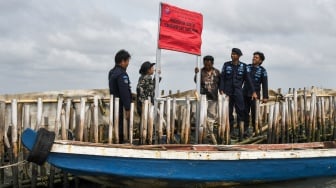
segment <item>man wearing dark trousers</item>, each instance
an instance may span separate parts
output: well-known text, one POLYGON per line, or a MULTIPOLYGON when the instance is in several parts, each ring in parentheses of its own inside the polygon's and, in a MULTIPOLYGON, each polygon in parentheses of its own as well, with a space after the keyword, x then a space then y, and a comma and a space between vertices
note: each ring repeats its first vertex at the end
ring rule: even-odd
POLYGON ((125 109, 126 113, 126 119, 129 120, 130 114, 130 107, 132 99, 129 76, 126 71, 129 64, 129 61, 131 57, 129 53, 125 50, 121 50, 116 53, 115 58, 115 66, 109 72, 108 76, 109 82, 109 86, 110 94, 114 96, 115 98, 119 98, 120 99, 119 106, 119 143, 124 143, 123 128, 123 109, 125 109))
MULTIPOLYGON (((268 79, 266 69, 263 67, 261 65, 265 59, 264 53, 260 52, 254 52, 253 55, 252 64, 247 65, 250 70, 250 76, 252 80, 253 84, 255 90, 257 95, 257 99, 261 99, 261 95, 260 91, 262 86, 262 102, 265 103, 267 102, 269 97, 268 94, 268 79)), ((250 86, 245 84, 243 88, 243 91, 245 103, 245 130, 249 127, 250 113, 251 113, 252 122, 252 126, 255 130, 255 122, 256 118, 255 114, 256 104, 256 100, 252 100, 252 94, 253 90, 250 86)))
POLYGON ((234 107, 237 115, 237 122, 239 126, 240 131, 239 138, 242 141, 244 132, 245 110, 243 92, 242 88, 243 84, 249 84, 253 92, 252 98, 257 98, 256 92, 254 92, 254 87, 249 73, 250 71, 245 63, 240 62, 239 58, 243 55, 242 54, 241 50, 237 48, 233 48, 231 53, 231 57, 232 61, 225 62, 222 68, 221 74, 220 89, 220 94, 225 94, 229 96, 229 116, 231 135, 234 127, 233 106, 234 107))

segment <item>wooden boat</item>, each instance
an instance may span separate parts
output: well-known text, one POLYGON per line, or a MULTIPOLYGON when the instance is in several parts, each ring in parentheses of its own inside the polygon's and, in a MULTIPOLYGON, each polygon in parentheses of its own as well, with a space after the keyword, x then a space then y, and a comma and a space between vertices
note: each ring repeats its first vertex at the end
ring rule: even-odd
POLYGON ((210 182, 245 183, 265 182, 289 180, 305 178, 335 176, 336 174, 336 142, 332 141, 324 142, 300 143, 287 144, 233 145, 145 145, 137 146, 129 144, 113 144, 91 143, 74 141, 62 140, 53 141, 53 138, 47 135, 41 135, 44 131, 34 131, 28 128, 23 132, 22 141, 26 148, 36 157, 45 155, 46 161, 52 165, 67 172, 77 175, 102 176, 119 176, 137 178, 170 180, 175 181, 210 182), (50 142, 50 137, 52 141, 49 146, 44 144, 50 142), (43 138, 49 138, 49 141, 44 141, 43 138), (32 153, 38 151, 38 154, 32 153))

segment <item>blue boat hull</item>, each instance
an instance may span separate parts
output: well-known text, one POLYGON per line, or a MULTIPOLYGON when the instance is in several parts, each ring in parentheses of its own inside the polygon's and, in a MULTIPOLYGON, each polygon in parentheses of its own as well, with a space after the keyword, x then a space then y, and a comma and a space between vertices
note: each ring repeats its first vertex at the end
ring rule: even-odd
POLYGON ((228 182, 257 182, 276 181, 315 177, 319 177, 332 176, 336 175, 336 158, 292 159, 247 160, 233 161, 232 160, 210 161, 169 160, 161 160, 130 158, 109 157, 80 155, 72 155, 56 153, 51 153, 48 158, 48 162, 68 172, 79 175, 114 175, 138 178, 154 178, 176 180, 209 182, 213 181, 217 182, 221 181, 228 182))

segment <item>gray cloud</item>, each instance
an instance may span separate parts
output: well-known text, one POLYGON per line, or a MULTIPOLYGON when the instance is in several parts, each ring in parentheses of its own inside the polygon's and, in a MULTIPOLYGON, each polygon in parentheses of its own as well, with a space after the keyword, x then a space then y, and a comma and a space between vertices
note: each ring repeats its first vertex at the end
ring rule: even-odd
MULTIPOLYGON (((132 55, 131 63, 128 69, 134 91, 139 74, 138 70, 142 62, 147 60, 156 61, 159 2, 155 0, 139 1, 132 0, 118 1, 110 1, 78 0, 70 1, 13 0, 0 2, 0 59, 1 65, 0 74, 1 86, 0 93, 12 93, 53 90, 101 88, 107 88, 107 73, 114 64, 114 54, 120 49, 127 49, 132 55)), ((336 2, 331 0, 299 0, 295 1, 287 0, 280 1, 274 0, 229 0, 225 1, 217 0, 196 2, 191 0, 166 0, 169 4, 199 12, 203 14, 202 55, 212 54, 215 58, 215 65, 219 70, 224 62, 230 60, 230 51, 232 47, 240 47, 244 53, 241 60, 247 63, 251 63, 252 53, 257 50, 263 51, 266 55, 265 66, 269 72, 270 88, 281 88, 318 86, 328 88, 336 88, 334 71, 336 70, 334 49, 336 42, 336 2)), ((163 79, 160 85, 161 89, 182 90, 195 88, 193 81, 193 72, 196 62, 196 57, 188 54, 161 50, 162 75, 163 79)))

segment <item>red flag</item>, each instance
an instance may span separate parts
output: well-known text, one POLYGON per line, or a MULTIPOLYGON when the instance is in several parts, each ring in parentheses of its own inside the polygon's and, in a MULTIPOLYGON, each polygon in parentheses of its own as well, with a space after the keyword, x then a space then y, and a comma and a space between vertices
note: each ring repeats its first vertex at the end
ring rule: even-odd
POLYGON ((201 36, 203 24, 203 18, 202 14, 183 9, 163 3, 161 3, 161 11, 160 26, 159 37, 158 48, 171 50, 189 53, 197 55, 201 55, 201 42, 202 44, 201 36))

